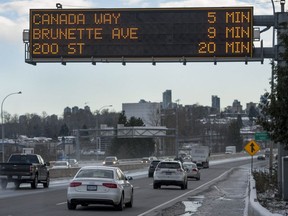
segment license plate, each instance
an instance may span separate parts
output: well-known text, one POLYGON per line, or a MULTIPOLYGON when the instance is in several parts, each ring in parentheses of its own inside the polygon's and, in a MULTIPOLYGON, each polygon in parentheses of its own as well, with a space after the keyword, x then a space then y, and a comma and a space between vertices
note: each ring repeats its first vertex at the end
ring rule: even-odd
POLYGON ((171 175, 173 173, 170 172, 166 172, 166 175, 171 175))
POLYGON ((87 185, 87 191, 97 191, 97 185, 87 185))

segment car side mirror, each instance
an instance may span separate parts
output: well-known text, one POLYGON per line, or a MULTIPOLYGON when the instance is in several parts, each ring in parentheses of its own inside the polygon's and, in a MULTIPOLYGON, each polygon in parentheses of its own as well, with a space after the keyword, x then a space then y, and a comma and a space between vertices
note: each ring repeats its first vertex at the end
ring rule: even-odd
POLYGON ((46 162, 45 164, 46 166, 50 166, 50 162, 46 162))
POLYGON ((129 176, 124 177, 127 178, 125 179, 129 181, 134 179, 132 178, 134 177, 129 176))

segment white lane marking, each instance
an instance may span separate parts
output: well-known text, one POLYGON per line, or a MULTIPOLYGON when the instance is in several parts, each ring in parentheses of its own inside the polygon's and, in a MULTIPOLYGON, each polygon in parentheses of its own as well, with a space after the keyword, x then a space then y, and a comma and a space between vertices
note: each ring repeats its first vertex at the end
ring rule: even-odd
POLYGON ((161 204, 145 212, 138 215, 136 216, 143 216, 147 214, 152 212, 153 211, 170 203, 176 201, 176 200, 181 198, 205 186, 219 179, 231 171, 234 168, 232 168, 222 174, 216 178, 196 188, 181 195, 171 200, 161 204))

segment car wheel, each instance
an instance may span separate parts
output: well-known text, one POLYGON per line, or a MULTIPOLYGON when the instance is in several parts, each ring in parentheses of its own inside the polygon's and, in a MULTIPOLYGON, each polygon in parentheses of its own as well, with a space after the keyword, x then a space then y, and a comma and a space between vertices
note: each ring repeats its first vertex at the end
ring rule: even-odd
POLYGON ((6 179, 2 179, 1 182, 1 187, 2 189, 6 189, 7 187, 8 181, 6 179))
POLYGON ((153 189, 158 189, 159 187, 159 185, 155 183, 153 183, 153 189))
POLYGON ((186 188, 185 184, 186 185, 184 181, 182 185, 181 184, 181 189, 184 190, 185 190, 185 186, 186 188))
POLYGON ((115 209, 118 211, 122 211, 123 209, 123 196, 122 194, 119 204, 115 205, 115 209))
POLYGON ((77 204, 69 202, 68 200, 67 202, 67 208, 70 210, 75 210, 77 206, 77 204))
POLYGON ((133 192, 132 190, 131 197, 131 198, 129 202, 125 204, 125 207, 127 207, 131 208, 133 205, 133 192))
POLYGON ((50 178, 48 174, 46 181, 43 183, 43 187, 45 188, 48 188, 50 183, 50 178))
POLYGON ((38 175, 36 174, 34 179, 32 183, 31 184, 31 188, 36 189, 38 185, 38 175))

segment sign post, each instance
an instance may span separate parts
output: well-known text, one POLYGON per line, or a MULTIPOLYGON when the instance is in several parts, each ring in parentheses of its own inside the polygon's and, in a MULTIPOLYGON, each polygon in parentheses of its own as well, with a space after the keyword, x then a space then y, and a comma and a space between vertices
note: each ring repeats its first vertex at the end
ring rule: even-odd
POLYGON ((260 150, 260 146, 253 140, 251 140, 244 148, 247 153, 251 155, 251 173, 253 169, 253 156, 260 150))

